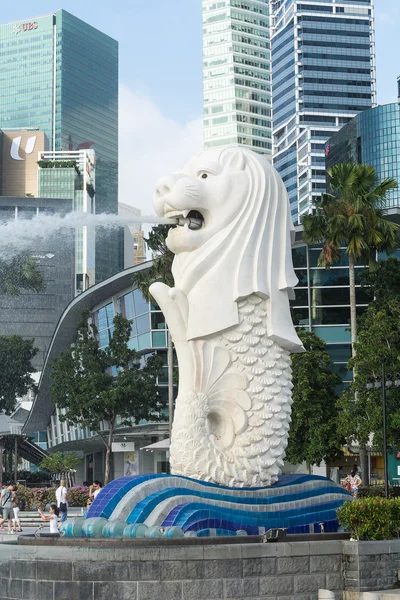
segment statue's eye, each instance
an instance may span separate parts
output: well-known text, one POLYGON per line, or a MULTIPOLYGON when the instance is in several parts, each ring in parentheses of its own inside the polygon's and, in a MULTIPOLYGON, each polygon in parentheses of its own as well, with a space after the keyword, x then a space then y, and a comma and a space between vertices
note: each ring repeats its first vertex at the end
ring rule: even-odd
POLYGON ((204 170, 201 170, 197 172, 197 177, 203 179, 207 179, 209 176, 209 172, 208 172, 204 170))
POLYGON ((207 173, 203 173, 201 176, 202 179, 206 179, 208 177, 207 173))

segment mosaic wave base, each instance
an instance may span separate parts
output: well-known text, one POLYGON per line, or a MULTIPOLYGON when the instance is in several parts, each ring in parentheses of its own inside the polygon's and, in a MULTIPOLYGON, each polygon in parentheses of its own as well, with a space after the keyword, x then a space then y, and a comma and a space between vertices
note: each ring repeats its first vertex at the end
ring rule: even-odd
POLYGON ((312 475, 296 474, 282 476, 274 486, 259 488, 231 488, 175 475, 140 475, 133 477, 124 477, 113 481, 102 489, 86 514, 85 519, 65 524, 62 531, 66 537, 145 537, 149 538, 162 537, 237 535, 259 535, 272 528, 284 528, 289 533, 319 533, 322 525, 325 532, 337 531, 336 509, 352 497, 349 493, 329 479, 312 475))

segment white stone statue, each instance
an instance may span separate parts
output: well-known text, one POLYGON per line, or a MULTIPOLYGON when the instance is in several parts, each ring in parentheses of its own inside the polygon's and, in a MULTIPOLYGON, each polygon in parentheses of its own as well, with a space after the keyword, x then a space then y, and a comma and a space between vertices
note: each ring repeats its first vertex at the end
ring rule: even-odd
POLYGON ((176 255, 173 262, 174 289, 158 282, 152 285, 150 291, 164 312, 176 349, 179 365, 179 386, 170 451, 172 473, 234 487, 271 485, 278 479, 287 444, 291 405, 291 352, 302 352, 303 348, 292 324, 289 305, 297 279, 293 270, 291 251, 291 236, 293 229, 286 190, 278 173, 265 158, 249 150, 229 147, 204 151, 181 171, 158 181, 153 206, 159 216, 179 219, 187 224, 170 229, 166 244, 176 255), (194 230, 187 226, 191 217, 198 218, 201 228, 194 230))

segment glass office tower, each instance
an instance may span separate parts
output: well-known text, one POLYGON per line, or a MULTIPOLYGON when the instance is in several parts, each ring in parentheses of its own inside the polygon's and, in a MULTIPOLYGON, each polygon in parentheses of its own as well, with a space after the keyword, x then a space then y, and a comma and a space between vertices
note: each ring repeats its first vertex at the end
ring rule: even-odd
POLYGON ((205 148, 234 144, 241 144, 258 152, 272 156, 271 130, 270 35, 270 0, 203 0, 203 74, 204 96, 204 134, 205 148))
POLYGON ((327 139, 358 113, 374 106, 376 99, 374 30, 373 0, 309 0, 302 2, 295 0, 272 0, 272 18, 271 41, 272 64, 273 138, 273 162, 283 179, 288 190, 293 221, 297 222, 299 217, 310 210, 314 198, 326 191, 325 170, 325 146, 327 139))
MULTIPOLYGON (((52 14, 0 26, 0 129, 8 130, 13 129, 34 128, 46 132, 50 150, 67 151, 93 148, 96 153, 96 213, 106 212, 117 213, 118 207, 118 42, 62 9, 52 14)), ((120 235, 113 232, 103 239, 103 234, 96 235, 96 279, 100 281, 123 268, 123 231, 120 235)))
MULTIPOLYGON (((359 114, 328 140, 326 148, 326 163, 327 169, 340 162, 350 162, 370 165, 374 167, 380 181, 386 178, 393 178, 400 183, 400 107, 397 102, 372 108, 359 114)), ((389 190, 386 202, 386 209, 400 208, 400 188, 389 190)))

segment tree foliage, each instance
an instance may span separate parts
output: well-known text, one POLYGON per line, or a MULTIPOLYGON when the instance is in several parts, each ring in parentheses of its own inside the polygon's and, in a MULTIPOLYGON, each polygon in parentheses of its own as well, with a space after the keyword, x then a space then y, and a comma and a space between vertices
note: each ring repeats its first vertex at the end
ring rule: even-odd
POLYGON ((141 271, 135 274, 134 281, 145 298, 150 301, 152 298, 149 292, 149 286, 156 281, 160 281, 171 287, 175 286, 171 270, 174 254, 168 248, 166 244, 166 238, 171 225, 156 225, 149 233, 149 237, 145 239, 147 245, 152 252, 152 266, 144 272, 141 271))
POLYGON ((31 389, 35 389, 35 383, 32 377, 34 370, 31 362, 38 350, 34 347, 34 340, 25 340, 16 334, 11 336, 0 336, 0 411, 4 411, 7 414, 11 414, 15 408, 17 399, 22 397, 31 389))
POLYGON ((85 311, 78 326, 77 339, 75 346, 61 354, 53 366, 51 391, 54 404, 63 411, 59 418, 71 425, 76 425, 101 434, 103 421, 107 424, 108 436, 104 440, 106 447, 106 472, 105 479, 107 483, 110 475, 111 446, 117 418, 124 424, 138 423, 142 420, 157 421, 163 419, 159 412, 164 406, 157 387, 157 378, 162 372, 162 360, 156 355, 149 356, 146 360, 128 346, 132 323, 120 314, 115 315, 113 324, 114 330, 108 347, 100 350, 96 326, 90 320, 90 313, 85 311))
MULTIPOLYGON (((397 187, 397 183, 392 177, 379 182, 375 169, 368 165, 346 163, 334 165, 328 172, 331 193, 323 195, 315 204, 315 214, 303 217, 304 239, 307 243, 322 243, 322 250, 320 254, 318 265, 328 267, 340 259, 341 247, 345 247, 349 263, 349 279, 351 342, 352 356, 356 354, 357 327, 355 277, 355 265, 357 260, 364 264, 375 265, 377 252, 384 251, 389 255, 397 249, 399 226, 385 219, 385 205, 389 192, 397 187)), ((360 460, 365 482, 367 483, 367 455, 365 449, 360 448, 360 460)))
POLYGON ((391 257, 378 263, 377 268, 361 273, 361 282, 366 292, 371 298, 376 306, 384 306, 389 301, 393 299, 400 299, 400 261, 396 258, 391 257))
POLYGON ((75 469, 82 461, 73 453, 56 452, 52 454, 47 455, 42 461, 39 466, 42 469, 47 471, 52 474, 55 474, 63 476, 70 472, 75 470, 75 469))
POLYGON ((39 270, 35 260, 27 251, 10 258, 4 258, 0 259, 0 294, 14 297, 19 295, 22 290, 38 292, 45 290, 45 285, 42 274, 39 270))
POLYGON ((305 461, 310 464, 319 464, 323 460, 330 460, 341 454, 340 448, 343 441, 338 433, 337 425, 338 411, 336 406, 337 396, 335 392, 335 386, 341 383, 340 377, 331 371, 332 360, 325 349, 325 343, 313 332, 301 330, 297 332, 307 352, 292 355, 293 391, 292 419, 289 431, 289 441, 286 453, 287 459, 294 464, 305 461))
MULTIPOLYGON (((341 430, 349 441, 356 440, 363 445, 367 443, 372 432, 374 446, 381 449, 383 444, 382 390, 374 388, 367 390, 366 386, 370 383, 375 384, 375 379, 381 377, 383 363, 387 379, 394 381, 396 374, 400 374, 400 299, 398 295, 384 301, 370 304, 363 316, 358 321, 359 338, 356 347, 356 354, 349 363, 350 367, 355 368, 356 376, 349 393, 343 395, 340 401, 341 412, 339 425, 341 430)), ((399 437, 400 429, 400 390, 393 387, 387 393, 387 428, 388 442, 394 444, 399 437)), ((385 291, 382 296, 386 298, 385 291)))
POLYGON ((379 183, 377 173, 372 166, 347 163, 334 165, 328 172, 332 194, 325 194, 315 202, 315 214, 303 216, 304 238, 307 243, 322 243, 323 247, 319 259, 319 266, 330 266, 340 258, 340 247, 345 246, 346 254, 354 260, 360 259, 366 263, 375 263, 377 251, 384 250, 390 254, 397 249, 397 233, 399 226, 385 219, 385 203, 389 191, 397 187, 397 183, 393 178, 388 178, 379 183))

